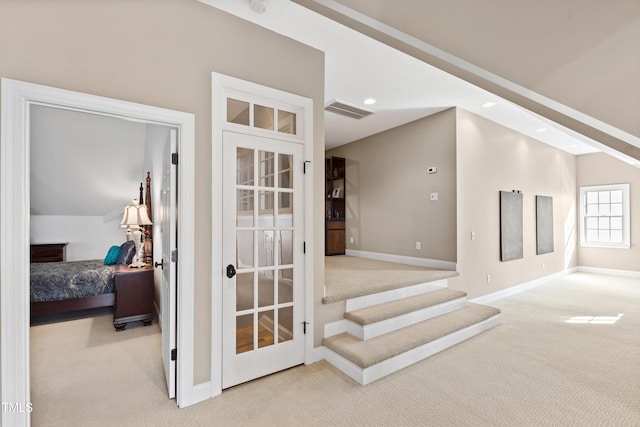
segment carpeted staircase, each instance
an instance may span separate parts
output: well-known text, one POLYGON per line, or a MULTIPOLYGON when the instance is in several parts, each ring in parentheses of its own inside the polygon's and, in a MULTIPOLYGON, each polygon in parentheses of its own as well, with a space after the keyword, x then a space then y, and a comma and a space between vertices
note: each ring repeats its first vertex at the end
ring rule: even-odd
POLYGON ((325 359, 356 381, 364 385, 397 371, 500 324, 500 310, 492 307, 468 303, 465 292, 448 289, 446 278, 369 295, 347 299, 344 320, 326 326, 323 342, 325 349, 325 359))

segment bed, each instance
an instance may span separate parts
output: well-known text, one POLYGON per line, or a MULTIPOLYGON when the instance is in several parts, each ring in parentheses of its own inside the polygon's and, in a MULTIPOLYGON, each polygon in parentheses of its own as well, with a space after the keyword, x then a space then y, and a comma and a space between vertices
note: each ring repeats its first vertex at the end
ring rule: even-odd
MULTIPOLYGON (((81 310, 113 306, 115 302, 115 273, 116 265, 105 265, 105 259, 63 262, 36 262, 30 264, 30 286, 31 318, 46 315, 70 312, 81 310)), ((150 174, 147 172, 146 185, 146 197, 143 197, 143 188, 140 184, 140 201, 146 205, 149 216, 151 219, 151 207, 150 174)), ((145 255, 146 260, 152 260, 151 226, 145 226, 145 249, 149 251, 145 255)), ((129 263, 132 256, 125 256, 124 252, 118 258, 118 263, 129 263)), ((121 248, 130 248, 134 242, 124 242, 121 248)))

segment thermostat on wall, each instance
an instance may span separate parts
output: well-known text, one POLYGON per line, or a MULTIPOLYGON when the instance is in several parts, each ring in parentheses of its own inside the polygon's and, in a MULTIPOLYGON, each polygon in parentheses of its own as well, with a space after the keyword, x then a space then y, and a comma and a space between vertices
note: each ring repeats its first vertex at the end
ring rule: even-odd
POLYGON ((437 173, 437 167, 428 167, 427 171, 429 175, 430 174, 434 174, 437 173))

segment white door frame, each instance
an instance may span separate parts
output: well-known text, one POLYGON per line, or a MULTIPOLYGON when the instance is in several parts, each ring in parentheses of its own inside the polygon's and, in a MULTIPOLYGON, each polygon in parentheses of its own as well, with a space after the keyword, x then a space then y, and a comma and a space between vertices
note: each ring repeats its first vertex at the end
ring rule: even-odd
MULTIPOLYGON (((194 321, 193 317, 194 289, 194 176, 195 119, 193 114, 175 111, 3 78, 1 82, 0 186, 0 368, 2 401, 24 405, 30 402, 29 338, 30 314, 29 280, 30 192, 30 105, 43 105, 175 127, 179 133, 179 155, 180 161, 178 191, 180 216, 178 226, 180 230, 178 280, 181 286, 178 292, 178 393, 177 404, 181 407, 194 403, 193 368, 194 321)), ((2 425, 29 426, 30 418, 28 411, 2 411, 2 425)))
POLYGON ((212 73, 212 263, 211 386, 211 397, 218 395, 222 392, 222 324, 223 318, 222 301, 223 250, 222 246, 223 218, 222 200, 223 188, 222 163, 223 131, 228 130, 234 132, 273 138, 304 144, 304 162, 306 170, 304 177, 304 240, 306 244, 304 286, 305 292, 304 303, 305 319, 308 323, 305 338, 305 349, 304 364, 313 364, 313 211, 313 103, 311 99, 218 73, 212 73), (241 99, 250 99, 264 105, 286 105, 299 111, 297 118, 298 134, 294 136, 226 122, 226 98, 235 96, 241 99))

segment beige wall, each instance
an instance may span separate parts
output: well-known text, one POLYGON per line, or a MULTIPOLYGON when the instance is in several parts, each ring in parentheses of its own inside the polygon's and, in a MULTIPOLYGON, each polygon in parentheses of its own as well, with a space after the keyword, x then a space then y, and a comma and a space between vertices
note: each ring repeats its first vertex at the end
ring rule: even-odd
MULTIPOLYGON (((196 1, 173 0, 101 1, 62 0, 58 1, 37 1, 3 0, 0 4, 0 76, 40 84, 193 113, 196 117, 195 176, 196 180, 195 245, 195 358, 194 384, 202 383, 210 379, 211 253, 212 234, 211 227, 211 183, 212 175, 211 160, 211 72, 216 71, 314 99, 314 155, 321 166, 324 155, 323 107, 324 99, 324 57, 322 53, 196 1)), ((318 198, 315 205, 314 252, 323 254, 322 198, 318 198)), ((316 260, 315 282, 321 289, 324 278, 321 257, 316 260)), ((314 184, 321 190, 323 185, 322 167, 314 169, 314 184)))
POLYGON ((494 292, 575 266, 577 261, 575 224, 576 194, 576 162, 575 157, 463 110, 458 109, 457 135, 458 171, 458 268, 461 275, 449 283, 451 287, 466 291, 471 298, 494 292), (500 240, 499 191, 519 190, 523 192, 524 255, 522 259, 505 262, 500 262, 500 240), (535 195, 553 196, 554 232, 554 253, 536 255, 535 195), (471 240, 471 232, 475 232, 475 240, 471 240), (487 283, 487 275, 491 275, 491 283, 487 283))
POLYGON ((347 249, 456 262, 456 113, 454 108, 445 111, 337 148, 327 152, 327 156, 337 156, 346 158, 346 187, 347 209, 346 229, 347 249), (427 167, 437 166, 437 174, 427 174, 427 167), (438 201, 430 201, 431 192, 438 192, 438 201), (421 242, 422 250, 416 250, 416 241, 421 242), (352 236, 355 243, 349 243, 352 236))
POLYGON ((621 249, 585 247, 578 246, 578 264, 582 266, 635 271, 640 271, 640 217, 638 213, 640 209, 640 169, 602 153, 578 156, 577 163, 578 168, 577 179, 578 192, 576 196, 579 201, 579 187, 584 186, 630 183, 630 205, 631 220, 630 224, 631 236, 631 249, 621 249))

